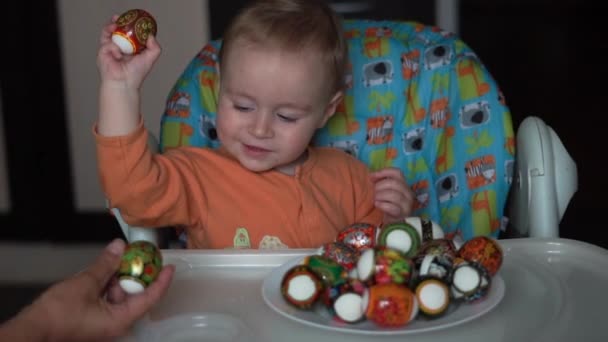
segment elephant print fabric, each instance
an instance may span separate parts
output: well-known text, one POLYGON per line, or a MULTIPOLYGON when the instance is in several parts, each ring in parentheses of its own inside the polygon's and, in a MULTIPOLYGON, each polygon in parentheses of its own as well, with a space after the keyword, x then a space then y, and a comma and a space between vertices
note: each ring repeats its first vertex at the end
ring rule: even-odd
MULTIPOLYGON (((344 33, 348 43, 349 59, 345 96, 328 124, 317 132, 314 143, 318 145, 339 148, 363 161, 373 170, 389 167, 400 168, 416 195, 415 214, 439 223, 449 236, 460 235, 465 241, 477 236, 499 236, 509 188, 513 177, 515 141, 510 112, 496 82, 475 53, 456 35, 436 27, 413 22, 345 20, 344 33)), ((219 147, 215 127, 218 87, 217 63, 221 40, 215 40, 206 45, 187 66, 168 96, 166 109, 161 121, 160 151, 180 146, 219 147)))

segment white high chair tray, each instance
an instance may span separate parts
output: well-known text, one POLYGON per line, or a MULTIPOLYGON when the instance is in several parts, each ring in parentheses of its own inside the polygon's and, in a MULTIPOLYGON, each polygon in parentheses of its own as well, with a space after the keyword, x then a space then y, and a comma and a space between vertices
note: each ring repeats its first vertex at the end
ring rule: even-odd
MULTIPOLYGON (((377 337, 385 341, 399 341, 415 337, 417 342, 433 341, 571 341, 584 337, 584 341, 607 341, 608 335, 604 308, 608 306, 608 298, 605 294, 608 288, 608 250, 582 242, 564 239, 524 239, 500 240, 506 255, 499 273, 504 282, 504 296, 496 306, 478 317, 440 329, 433 329, 411 335, 400 334, 377 337)), ((369 341, 370 335, 324 329, 293 320, 278 313, 265 303, 262 294, 263 282, 279 267, 299 257, 314 253, 314 250, 260 251, 227 251, 163 250, 164 262, 176 264, 177 270, 172 285, 164 299, 145 317, 136 324, 130 335, 120 341, 306 341, 369 341)))

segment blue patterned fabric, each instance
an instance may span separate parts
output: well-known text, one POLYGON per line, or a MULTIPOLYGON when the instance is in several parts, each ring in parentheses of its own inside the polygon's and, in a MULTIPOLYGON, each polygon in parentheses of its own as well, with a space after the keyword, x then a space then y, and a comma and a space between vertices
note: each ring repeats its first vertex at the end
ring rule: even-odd
MULTIPOLYGON (((375 170, 387 167, 399 167, 416 194, 415 214, 438 222, 449 235, 459 234, 466 240, 478 235, 498 237, 512 176, 515 147, 514 134, 509 110, 495 81, 474 52, 457 36, 433 26, 427 26, 414 22, 347 20, 343 26, 348 43, 350 63, 345 96, 335 115, 315 137, 314 144, 339 148, 356 156, 375 170)), ((215 131, 218 78, 216 70, 220 41, 212 41, 202 49, 186 68, 169 95, 161 124, 160 151, 183 145, 215 147, 219 145, 215 131)))

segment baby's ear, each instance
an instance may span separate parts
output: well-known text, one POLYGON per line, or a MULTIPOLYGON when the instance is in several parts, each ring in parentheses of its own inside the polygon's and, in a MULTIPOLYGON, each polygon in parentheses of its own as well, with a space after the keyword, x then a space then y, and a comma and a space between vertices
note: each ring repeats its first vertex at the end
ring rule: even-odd
POLYGON ((343 92, 341 91, 337 91, 331 99, 326 107, 323 119, 319 128, 323 127, 326 123, 335 113, 338 105, 339 105, 343 98, 343 92))

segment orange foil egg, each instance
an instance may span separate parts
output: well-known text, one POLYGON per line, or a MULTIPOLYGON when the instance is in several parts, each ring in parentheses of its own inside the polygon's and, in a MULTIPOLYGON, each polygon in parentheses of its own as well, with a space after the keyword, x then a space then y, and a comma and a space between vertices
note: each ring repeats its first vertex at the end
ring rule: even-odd
POLYGON ((486 269, 490 276, 494 276, 498 271, 502 264, 503 256, 503 252, 501 247, 495 239, 483 236, 478 236, 467 241, 462 245, 458 251, 458 256, 465 260, 479 263, 486 269))
POLYGON ((365 315, 368 319, 380 326, 387 327, 398 327, 403 326, 415 318, 419 310, 417 300, 413 292, 408 288, 404 286, 391 283, 379 284, 371 286, 363 295, 363 306, 366 308, 365 315))
POLYGON ((141 52, 146 46, 146 42, 149 35, 156 35, 157 31, 157 24, 154 18, 147 12, 141 9, 131 9, 119 16, 116 21, 117 27, 112 34, 112 41, 117 45, 118 45, 123 53, 129 55, 133 55, 141 52))

